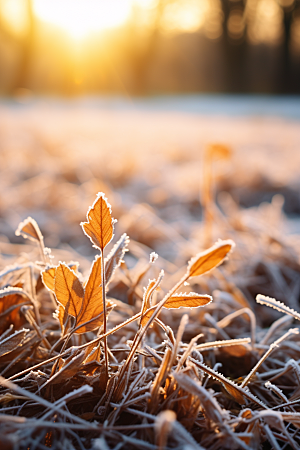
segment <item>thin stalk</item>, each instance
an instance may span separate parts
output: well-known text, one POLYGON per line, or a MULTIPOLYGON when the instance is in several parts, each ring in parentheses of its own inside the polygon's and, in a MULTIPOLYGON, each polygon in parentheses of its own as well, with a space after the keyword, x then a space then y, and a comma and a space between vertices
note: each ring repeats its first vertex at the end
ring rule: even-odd
POLYGON ((70 333, 68 337, 65 341, 61 350, 60 354, 57 356, 59 357, 54 364, 52 368, 50 378, 53 376, 56 370, 57 366, 59 363, 61 357, 63 356, 64 352, 65 349, 69 341, 72 336, 72 333, 70 333))
POLYGON ((40 327, 39 327, 28 309, 27 310, 22 308, 22 311, 24 315, 27 320, 32 326, 35 330, 38 335, 44 343, 46 348, 49 350, 51 349, 51 346, 47 339, 43 334, 41 331, 40 327))
POLYGON ((188 271, 169 292, 165 296, 158 304, 155 309, 151 317, 146 325, 140 331, 139 335, 136 335, 136 339, 126 360, 121 369, 115 391, 115 399, 118 399, 122 392, 122 387, 124 382, 123 377, 128 368, 129 364, 140 344, 148 329, 157 317, 166 302, 180 287, 190 276, 188 271))
MULTIPOLYGON (((103 335, 107 334, 106 333, 107 322, 106 313, 106 302, 105 281, 105 276, 104 265, 105 267, 104 258, 104 248, 101 248, 101 252, 102 256, 101 261, 101 272, 102 290, 103 310, 104 315, 103 320, 103 335)), ((104 340, 104 347, 105 363, 105 367, 106 379, 108 382, 108 359, 107 342, 107 338, 105 335, 104 340)))
POLYGON ((292 329, 290 329, 282 336, 273 343, 272 343, 267 351, 261 358, 251 371, 244 380, 242 384, 241 383, 241 388, 244 388, 251 380, 261 365, 267 358, 279 345, 282 341, 290 336, 290 335, 299 333, 299 330, 296 328, 292 329))

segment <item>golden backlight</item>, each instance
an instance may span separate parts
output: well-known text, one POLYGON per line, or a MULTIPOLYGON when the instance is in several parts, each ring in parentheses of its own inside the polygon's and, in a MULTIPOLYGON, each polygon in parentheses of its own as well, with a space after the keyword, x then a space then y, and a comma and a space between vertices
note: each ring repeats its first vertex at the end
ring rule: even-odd
POLYGON ((91 33, 100 31, 111 28, 117 27, 126 22, 130 14, 133 2, 130 0, 43 0, 34 0, 34 10, 39 19, 46 22, 51 23, 63 29, 74 38, 80 39, 86 37, 91 33))

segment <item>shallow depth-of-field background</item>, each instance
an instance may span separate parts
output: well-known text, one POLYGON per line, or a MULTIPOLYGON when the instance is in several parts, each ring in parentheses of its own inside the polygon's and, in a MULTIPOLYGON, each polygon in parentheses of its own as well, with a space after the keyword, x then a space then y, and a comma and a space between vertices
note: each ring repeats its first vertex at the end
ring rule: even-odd
MULTIPOLYGON (((114 209, 114 216, 118 219, 117 232, 130 231, 131 237, 158 251, 173 263, 183 242, 188 241, 197 247, 201 246, 201 200, 204 170, 204 155, 208 145, 214 143, 228 145, 231 155, 226 159, 217 158, 213 163, 216 198, 222 209, 222 192, 226 191, 239 209, 259 206, 261 202, 271 202, 275 194, 282 194, 283 210, 294 220, 300 212, 299 186, 300 182, 300 144, 299 121, 295 118, 261 115, 225 116, 226 106, 231 104, 229 99, 220 103, 223 109, 219 114, 217 104, 215 114, 193 114, 156 107, 143 107, 118 106, 112 100, 107 107, 76 101, 68 103, 42 102, 26 106, 16 104, 12 106, 2 104, 0 108, 1 184, 1 234, 14 244, 22 241, 13 234, 19 222, 29 215, 38 221, 49 247, 70 246, 83 256, 91 256, 78 224, 83 218, 83 213, 98 191, 105 191, 114 209)), ((290 232, 297 229, 297 219, 289 223, 290 232)), ((267 214, 262 214, 262 219, 268 220, 267 214)))

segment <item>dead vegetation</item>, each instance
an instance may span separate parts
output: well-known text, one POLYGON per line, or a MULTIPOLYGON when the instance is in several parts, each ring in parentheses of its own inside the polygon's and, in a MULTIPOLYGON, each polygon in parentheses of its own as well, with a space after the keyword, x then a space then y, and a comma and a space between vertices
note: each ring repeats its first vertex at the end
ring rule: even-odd
MULTIPOLYGON (((105 249, 113 238, 115 222, 104 194, 100 193, 88 211, 86 222, 81 223, 84 232, 98 252, 87 275, 81 273, 78 263, 73 261, 53 263, 54 256, 49 248, 45 248, 42 234, 36 222, 30 217, 20 224, 16 233, 35 242, 41 257, 5 267, 0 274, 1 289, 0 329, 1 411, 0 418, 1 448, 38 450, 50 447, 56 449, 198 449, 299 448, 300 403, 299 328, 293 319, 300 320, 300 313, 293 310, 298 306, 300 269, 296 241, 293 247, 273 229, 258 222, 251 228, 240 210, 231 211, 230 217, 220 213, 208 188, 203 202, 206 208, 205 239, 208 243, 213 237, 214 227, 235 238, 236 248, 232 239, 221 240, 194 256, 183 269, 170 271, 168 261, 162 261, 168 272, 165 277, 157 253, 148 253, 149 263, 142 265, 127 265, 125 254, 130 246, 128 235, 123 234, 109 252, 105 249), (250 298, 260 292, 275 296, 284 303, 261 294, 257 296, 257 302, 263 305, 257 311, 250 298)), ((227 156, 224 147, 212 146, 208 151, 227 156)), ((145 247, 134 242, 132 255, 145 252, 145 247)), ((281 205, 274 204, 270 208, 279 218, 281 205)), ((208 186, 213 186, 213 179, 206 181, 208 186)))

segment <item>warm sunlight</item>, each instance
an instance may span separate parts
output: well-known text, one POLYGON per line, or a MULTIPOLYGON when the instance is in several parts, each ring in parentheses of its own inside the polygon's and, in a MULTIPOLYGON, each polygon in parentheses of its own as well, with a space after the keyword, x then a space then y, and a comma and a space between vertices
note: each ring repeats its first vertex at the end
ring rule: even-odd
POLYGON ((132 4, 132 0, 50 0, 34 0, 34 9, 37 16, 44 21, 59 26, 69 33, 73 37, 78 39, 86 37, 89 33, 116 27, 124 23, 130 14, 132 4))

